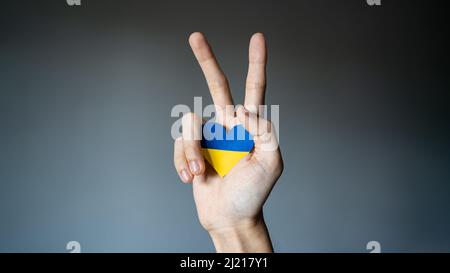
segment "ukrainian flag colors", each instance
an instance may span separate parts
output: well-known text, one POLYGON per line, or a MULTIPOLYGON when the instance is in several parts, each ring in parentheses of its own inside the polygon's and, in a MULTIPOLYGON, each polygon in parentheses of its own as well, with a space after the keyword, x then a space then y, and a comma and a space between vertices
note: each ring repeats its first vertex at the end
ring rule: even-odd
POLYGON ((223 126, 217 123, 209 122, 203 125, 203 136, 201 144, 203 154, 205 158, 221 177, 224 177, 234 166, 238 162, 253 149, 254 143, 250 134, 246 131, 242 125, 237 125, 227 132, 223 126))

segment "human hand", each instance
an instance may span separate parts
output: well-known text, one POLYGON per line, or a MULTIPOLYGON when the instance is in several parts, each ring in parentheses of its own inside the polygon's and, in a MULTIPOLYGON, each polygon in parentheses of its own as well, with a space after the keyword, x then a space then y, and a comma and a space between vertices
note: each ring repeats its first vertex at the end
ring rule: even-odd
POLYGON ((200 222, 209 233, 218 252, 269 252, 273 251, 268 232, 264 222, 262 208, 274 185, 283 171, 283 163, 274 128, 271 122, 259 116, 258 107, 264 104, 267 54, 264 36, 259 33, 253 35, 250 42, 249 51, 249 66, 246 85, 245 105, 236 107, 235 111, 228 111, 233 102, 227 79, 219 66, 207 41, 201 33, 192 33, 189 39, 191 47, 201 67, 209 87, 216 109, 216 121, 228 129, 232 128, 235 124, 240 123, 252 134, 255 145, 253 151, 243 158, 223 177, 219 176, 211 166, 204 161, 200 144, 202 119, 193 113, 185 114, 182 121, 183 125, 183 136, 175 141, 174 148, 174 163, 182 181, 193 184, 193 193, 200 222))

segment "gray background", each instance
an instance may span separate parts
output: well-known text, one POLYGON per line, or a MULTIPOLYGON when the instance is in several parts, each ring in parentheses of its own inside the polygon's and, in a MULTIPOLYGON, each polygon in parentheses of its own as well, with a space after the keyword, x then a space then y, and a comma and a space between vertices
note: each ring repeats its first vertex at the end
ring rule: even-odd
POLYGON ((367 241, 379 240, 383 251, 450 251, 450 155, 448 46, 443 37, 449 33, 444 26, 445 10, 440 1, 382 1, 382 7, 369 7, 364 0, 334 1, 118 1, 82 0, 82 7, 68 7, 64 0, 43 1, 3 0, 0 10, 0 252, 64 252, 67 241, 80 241, 83 251, 213 252, 212 242, 198 223, 190 186, 181 184, 172 165, 171 107, 179 103, 193 105, 193 96, 203 96, 205 103, 210 103, 207 87, 187 43, 189 32, 202 31, 208 36, 229 79, 237 102, 242 102, 249 37, 258 30, 266 34, 270 56, 268 72, 268 104, 280 104, 281 126, 280 134, 286 169, 265 206, 265 215, 276 250, 282 252, 364 252, 367 241))

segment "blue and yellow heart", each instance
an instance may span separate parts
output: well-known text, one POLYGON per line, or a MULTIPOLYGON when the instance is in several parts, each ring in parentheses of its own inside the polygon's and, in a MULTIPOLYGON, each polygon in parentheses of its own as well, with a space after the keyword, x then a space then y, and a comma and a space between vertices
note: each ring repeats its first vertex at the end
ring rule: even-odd
POLYGON ((249 132, 241 125, 236 125, 228 131, 220 124, 213 122, 208 122, 203 125, 203 137, 201 143, 202 151, 205 158, 221 177, 223 177, 246 155, 254 148, 254 142, 249 132))

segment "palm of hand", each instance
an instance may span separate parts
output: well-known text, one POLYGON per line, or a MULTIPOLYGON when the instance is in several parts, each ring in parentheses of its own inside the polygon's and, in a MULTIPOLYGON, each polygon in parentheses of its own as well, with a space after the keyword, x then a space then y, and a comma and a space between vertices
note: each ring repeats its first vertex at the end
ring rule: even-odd
POLYGON ((272 168, 277 170, 266 170, 263 164, 260 163, 256 155, 251 153, 245 157, 223 178, 214 171, 211 166, 207 166, 205 174, 194 178, 193 188, 196 205, 200 221, 205 229, 210 230, 225 228, 233 226, 251 224, 260 216, 262 207, 282 169, 281 157, 278 152, 277 158, 274 161, 272 168))

